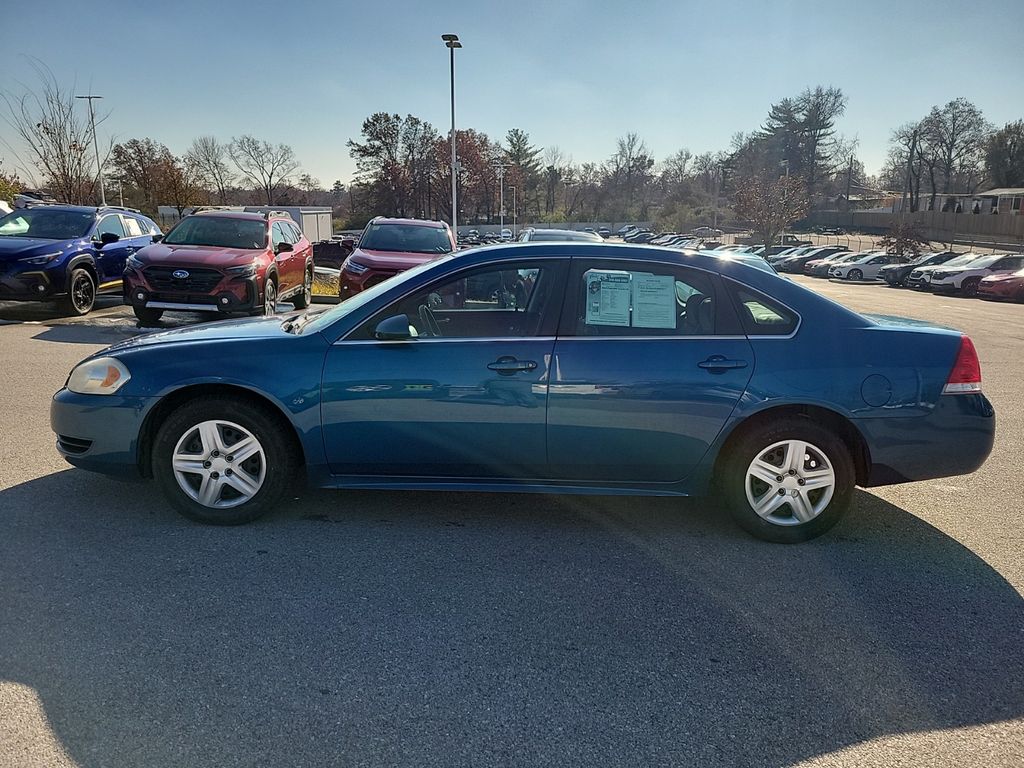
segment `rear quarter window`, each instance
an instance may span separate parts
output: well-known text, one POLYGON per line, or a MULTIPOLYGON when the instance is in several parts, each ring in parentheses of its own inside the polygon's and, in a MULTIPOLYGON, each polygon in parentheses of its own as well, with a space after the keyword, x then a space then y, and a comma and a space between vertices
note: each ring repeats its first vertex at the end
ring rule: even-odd
POLYGON ((795 332, 800 319, 795 313, 774 300, 754 290, 740 285, 730 284, 730 289, 745 332, 748 336, 785 336, 795 332))

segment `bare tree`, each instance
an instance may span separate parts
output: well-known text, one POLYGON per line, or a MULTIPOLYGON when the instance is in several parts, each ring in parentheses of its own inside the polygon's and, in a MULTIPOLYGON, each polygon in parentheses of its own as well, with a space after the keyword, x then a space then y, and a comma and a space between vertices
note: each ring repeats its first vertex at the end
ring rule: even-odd
POLYGON ((220 143, 214 136, 200 136, 194 140, 186 156, 186 160, 196 171, 201 178, 202 183, 206 185, 216 193, 218 204, 223 205, 227 203, 228 191, 235 180, 236 175, 232 170, 228 162, 230 158, 228 145, 220 143))
MULTIPOLYGON (((52 72, 41 63, 33 61, 32 65, 39 78, 40 84, 37 92, 27 92, 17 96, 7 93, 0 95, 5 108, 3 117, 25 148, 28 158, 22 161, 22 170, 32 177, 34 170, 41 174, 42 180, 58 199, 75 204, 95 203, 97 173, 92 154, 94 135, 94 126, 89 119, 77 115, 73 90, 66 90, 57 81, 52 72)), ((95 125, 101 124, 108 115, 97 116, 95 125)), ((17 152, 13 147, 9 147, 17 158, 17 152)), ((109 153, 109 143, 104 154, 109 153)))
MULTIPOLYGON (((935 106, 921 124, 922 146, 927 148, 941 177, 941 193, 958 191, 974 192, 983 177, 982 171, 985 146, 993 130, 978 108, 966 99, 958 97, 941 108, 935 106)), ((935 191, 933 182, 933 198, 935 191)))
POLYGON ((763 242, 768 245, 773 244, 786 227, 807 214, 809 207, 809 198, 802 179, 765 172, 739 180, 734 206, 737 216, 750 222, 754 231, 761 236, 763 242))
POLYGON ((917 223, 913 222, 898 222, 889 228, 884 237, 879 240, 878 245, 889 253, 902 256, 919 256, 923 247, 929 246, 929 242, 922 234, 917 223))
POLYGON ((164 165, 161 173, 164 184, 164 193, 168 195, 170 201, 177 211, 180 218, 184 215, 184 210, 201 202, 202 190, 199 183, 200 175, 196 166, 189 161, 187 157, 179 159, 168 153, 163 161, 164 165))
POLYGON ((268 142, 248 135, 232 139, 228 150, 232 161, 244 177, 265 196, 267 205, 273 205, 282 188, 286 185, 290 177, 298 168, 299 164, 291 147, 282 143, 275 146, 268 142))

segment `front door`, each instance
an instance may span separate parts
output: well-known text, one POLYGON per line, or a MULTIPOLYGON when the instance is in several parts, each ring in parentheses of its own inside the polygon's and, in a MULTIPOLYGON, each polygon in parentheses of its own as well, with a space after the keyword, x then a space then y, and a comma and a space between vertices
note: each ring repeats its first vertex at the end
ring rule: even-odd
POLYGON ((100 277, 100 287, 103 288, 120 283, 128 256, 135 251, 132 241, 128 238, 120 214, 108 214, 101 219, 94 234, 94 247, 96 251, 96 261, 100 277), (118 241, 104 245, 100 245, 100 239, 104 232, 118 236, 118 241))
POLYGON ((672 264, 574 258, 570 275, 550 380, 548 450, 553 476, 568 480, 643 482, 671 482, 683 480, 700 462, 741 398, 754 368, 754 355, 718 275, 672 264))
POLYGON ((546 473, 546 405, 557 315, 561 304, 565 266, 552 260, 523 259, 451 273, 385 308, 330 349, 323 374, 322 413, 325 446, 333 474, 373 476, 535 478, 546 473), (381 320, 402 316, 415 337, 396 341, 377 341, 374 332, 381 320))

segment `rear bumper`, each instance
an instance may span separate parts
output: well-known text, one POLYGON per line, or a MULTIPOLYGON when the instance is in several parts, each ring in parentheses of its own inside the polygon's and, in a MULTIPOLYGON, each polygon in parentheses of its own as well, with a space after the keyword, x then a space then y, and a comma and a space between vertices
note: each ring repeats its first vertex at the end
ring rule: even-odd
POLYGON ((57 438, 56 449, 71 465, 91 471, 122 477, 139 477, 138 440, 145 417, 155 400, 148 398, 90 395, 80 395, 63 388, 55 394, 51 402, 50 415, 51 427, 57 438))
POLYGON ((866 487, 885 485, 968 474, 978 469, 991 453, 995 434, 995 414, 991 404, 983 394, 942 395, 932 413, 924 417, 854 419, 867 443, 871 461, 866 487))

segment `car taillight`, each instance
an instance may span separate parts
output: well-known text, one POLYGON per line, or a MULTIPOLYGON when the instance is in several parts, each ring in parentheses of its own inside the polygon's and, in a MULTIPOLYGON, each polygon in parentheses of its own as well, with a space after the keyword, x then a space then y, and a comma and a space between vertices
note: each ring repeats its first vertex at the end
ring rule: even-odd
POLYGON ((960 394, 981 392, 981 373, 980 362, 975 348, 970 338, 962 335, 958 353, 942 394, 960 394))

